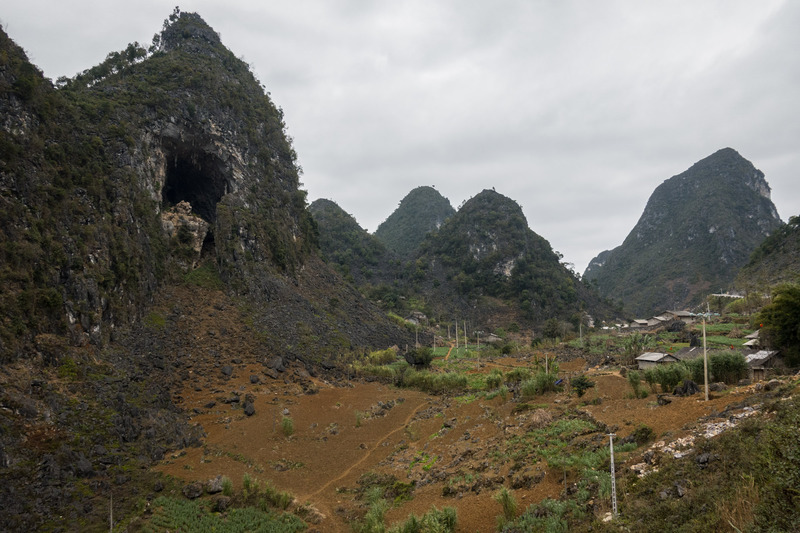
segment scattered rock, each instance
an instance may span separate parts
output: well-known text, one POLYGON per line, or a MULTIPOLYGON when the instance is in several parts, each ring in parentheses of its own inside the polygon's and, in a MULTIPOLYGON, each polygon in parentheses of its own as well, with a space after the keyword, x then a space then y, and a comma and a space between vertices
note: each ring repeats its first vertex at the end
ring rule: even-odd
POLYGON ((255 401, 255 397, 251 394, 245 394, 245 400, 243 409, 246 416, 251 416, 255 414, 255 407, 254 405, 255 401))
POLYGON ((259 376, 255 374, 251 374, 249 379, 251 384, 257 384, 261 381, 260 380, 259 376))
POLYGON ((764 385, 764 389, 767 391, 771 391, 777 389, 782 383, 781 381, 776 379, 772 379, 764 385))
POLYGON ((229 497, 222 495, 217 495, 212 500, 212 507, 213 511, 221 513, 226 511, 229 507, 231 499, 229 497))
POLYGON ((223 479, 221 475, 217 475, 216 477, 208 480, 206 484, 205 489, 208 494, 216 494, 222 492, 223 488, 223 479))
POLYGON ((723 382, 715 382, 717 383, 713 383, 709 384, 709 390, 713 392, 718 392, 723 391, 727 389, 727 385, 723 382))
POLYGON ((232 375, 233 371, 233 367, 230 365, 226 365, 222 367, 221 371, 224 376, 228 376, 229 377, 232 375))
POLYGON ((282 372, 286 370, 283 361, 283 359, 279 356, 275 356, 266 361, 265 366, 270 369, 274 370, 278 372, 282 372))
POLYGON ((686 379, 681 386, 676 387, 674 390, 673 395, 678 396, 689 396, 700 392, 700 389, 694 381, 686 379))
POLYGON ((183 487, 182 492, 186 498, 191 499, 195 499, 201 496, 203 492, 203 488, 201 482, 193 482, 188 484, 183 487))

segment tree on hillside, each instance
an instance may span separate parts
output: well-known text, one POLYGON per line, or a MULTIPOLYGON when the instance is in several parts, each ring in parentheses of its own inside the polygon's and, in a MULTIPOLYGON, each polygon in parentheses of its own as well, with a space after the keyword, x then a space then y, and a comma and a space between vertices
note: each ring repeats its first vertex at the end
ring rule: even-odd
POLYGON ((762 332, 771 348, 781 350, 789 366, 800 366, 800 285, 792 284, 783 284, 778 286, 773 290, 771 303, 764 307, 760 316, 760 320, 763 326, 762 332))

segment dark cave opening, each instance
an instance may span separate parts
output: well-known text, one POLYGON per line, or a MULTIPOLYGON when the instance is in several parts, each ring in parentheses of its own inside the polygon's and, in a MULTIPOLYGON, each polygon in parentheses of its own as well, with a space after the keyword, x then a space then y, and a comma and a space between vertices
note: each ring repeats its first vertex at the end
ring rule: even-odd
MULTIPOLYGON (((185 144, 172 143, 166 146, 166 177, 162 192, 162 201, 166 210, 182 201, 186 201, 191 204, 192 212, 199 216, 213 227, 216 219, 216 206, 228 190, 228 170, 222 161, 215 155, 185 144)), ((210 241, 213 245, 213 236, 210 241)))
POLYGON ((213 231, 213 228, 209 228, 203 242, 202 247, 200 254, 200 258, 203 259, 207 257, 214 257, 215 253, 215 243, 213 231))

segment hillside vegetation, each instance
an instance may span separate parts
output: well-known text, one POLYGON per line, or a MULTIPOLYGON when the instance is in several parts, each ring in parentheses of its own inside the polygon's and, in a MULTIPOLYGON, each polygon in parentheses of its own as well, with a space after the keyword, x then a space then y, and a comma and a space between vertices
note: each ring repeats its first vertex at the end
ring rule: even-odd
POLYGON ((710 293, 730 288, 739 270, 762 241, 782 224, 769 195, 770 191, 762 173, 733 149, 725 148, 696 163, 686 171, 665 181, 652 194, 640 219, 620 246, 599 256, 591 261, 583 277, 596 285, 602 296, 622 302, 627 312, 642 316, 648 316, 666 309, 682 309, 698 304, 710 293))
POLYGON ((736 279, 736 287, 749 291, 763 291, 767 288, 782 283, 800 283, 800 217, 792 216, 788 223, 777 229, 754 250, 748 262, 740 271, 736 279))
POLYGON ((438 229, 455 211, 448 200, 432 187, 422 186, 412 190, 401 200, 397 208, 385 221, 380 224, 375 232, 375 237, 389 249, 404 259, 410 259, 418 250, 419 246, 429 233, 438 229))

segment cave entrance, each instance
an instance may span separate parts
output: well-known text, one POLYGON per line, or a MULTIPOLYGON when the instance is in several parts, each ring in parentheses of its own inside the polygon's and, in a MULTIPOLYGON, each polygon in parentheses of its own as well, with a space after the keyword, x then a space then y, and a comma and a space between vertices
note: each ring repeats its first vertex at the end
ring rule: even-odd
MULTIPOLYGON (((192 212, 210 224, 213 229, 216 219, 216 206, 229 189, 229 170, 218 156, 188 144, 173 140, 165 143, 166 166, 165 181, 162 191, 162 201, 164 209, 169 209, 184 200, 191 204, 192 212)), ((213 236, 210 241, 213 245, 213 236)))

